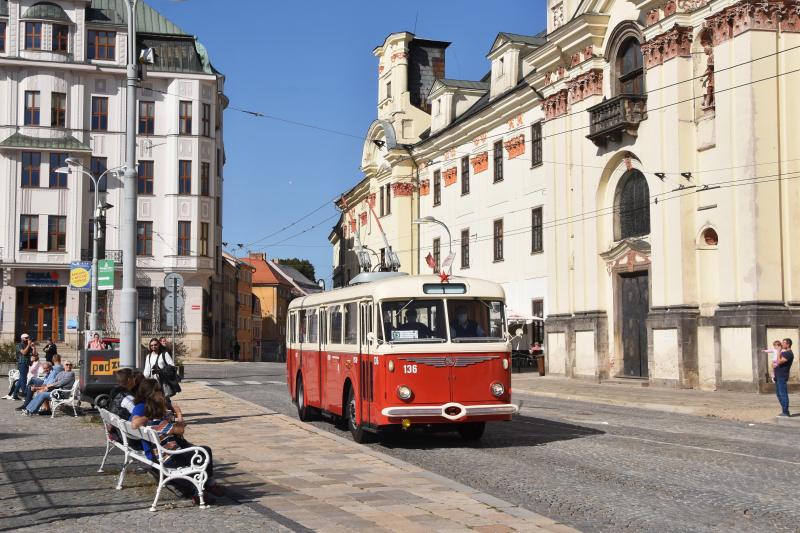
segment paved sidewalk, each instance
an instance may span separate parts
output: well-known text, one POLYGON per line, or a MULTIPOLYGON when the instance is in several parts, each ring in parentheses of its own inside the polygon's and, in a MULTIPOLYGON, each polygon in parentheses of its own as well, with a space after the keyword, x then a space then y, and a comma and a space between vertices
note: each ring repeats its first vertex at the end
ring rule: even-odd
MULTIPOLYGON (((761 394, 748 392, 708 391, 650 386, 643 386, 639 383, 621 383, 617 381, 598 383, 580 380, 526 373, 518 374, 512 375, 512 389, 515 393, 645 409, 757 423, 780 423, 800 427, 800 416, 794 416, 788 419, 775 417, 781 410, 774 394, 761 394)), ((800 413, 800 394, 790 394, 790 411, 800 413)))
MULTIPOLYGON (((114 489, 121 464, 121 452, 111 452, 103 474, 97 472, 105 447, 101 426, 88 416, 25 417, 13 410, 21 403, 2 400, 0 407, 0 531, 70 532, 75 531, 131 532, 152 531, 207 531, 240 533, 244 531, 290 531, 291 523, 281 524, 279 517, 229 498, 221 498, 217 505, 205 510, 195 508, 189 500, 179 499, 169 491, 162 491, 158 512, 150 512, 149 507, 155 495, 156 483, 151 475, 133 463, 120 492, 114 489)), ((229 474, 232 467, 217 460, 221 478, 229 474)))
POLYGON ((368 531, 372 532, 393 531, 403 532, 456 531, 504 532, 513 531, 574 531, 566 526, 522 508, 337 436, 204 385, 186 383, 179 403, 189 419, 187 439, 198 444, 212 444, 216 456, 234 463, 238 473, 223 480, 226 486, 247 495, 254 503, 270 509, 303 528, 323 532, 368 531))

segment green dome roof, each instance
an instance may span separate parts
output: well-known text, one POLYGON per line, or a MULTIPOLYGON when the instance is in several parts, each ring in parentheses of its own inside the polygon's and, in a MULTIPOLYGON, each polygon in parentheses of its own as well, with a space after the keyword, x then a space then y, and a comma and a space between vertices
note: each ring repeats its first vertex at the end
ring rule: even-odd
POLYGON ((43 20, 70 23, 71 21, 63 9, 58 5, 48 2, 40 2, 32 6, 23 14, 22 19, 26 19, 43 20))

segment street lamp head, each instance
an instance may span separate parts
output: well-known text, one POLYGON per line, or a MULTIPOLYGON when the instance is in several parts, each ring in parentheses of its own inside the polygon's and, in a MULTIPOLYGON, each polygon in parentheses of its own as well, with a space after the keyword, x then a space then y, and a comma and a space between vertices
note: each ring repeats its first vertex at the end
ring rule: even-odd
POLYGON ((70 168, 68 167, 60 167, 56 169, 55 170, 54 172, 58 174, 70 174, 70 168))
POLYGON ((424 216, 426 217, 418 218, 414 219, 412 223, 417 224, 436 223, 440 221, 431 216, 424 216))
POLYGON ((107 202, 103 202, 100 206, 102 210, 106 210, 110 209, 114 207, 113 205, 107 202))
POLYGON ((83 166, 81 161, 75 158, 73 158, 69 157, 65 159, 65 161, 68 165, 79 166, 83 166))

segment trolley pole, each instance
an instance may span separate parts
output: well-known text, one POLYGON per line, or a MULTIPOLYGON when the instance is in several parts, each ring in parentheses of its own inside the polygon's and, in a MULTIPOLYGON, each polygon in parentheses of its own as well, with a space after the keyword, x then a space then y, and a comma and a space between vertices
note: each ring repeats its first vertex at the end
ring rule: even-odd
POLYGON ((120 232, 121 247, 123 255, 123 278, 121 298, 120 342, 120 367, 135 368, 139 341, 136 337, 137 306, 138 302, 136 286, 137 176, 135 168, 136 160, 136 86, 137 79, 136 24, 136 8, 137 0, 126 0, 128 23, 126 75, 127 74, 126 94, 127 98, 126 113, 126 164, 123 179, 124 200, 123 205, 123 220, 120 232))

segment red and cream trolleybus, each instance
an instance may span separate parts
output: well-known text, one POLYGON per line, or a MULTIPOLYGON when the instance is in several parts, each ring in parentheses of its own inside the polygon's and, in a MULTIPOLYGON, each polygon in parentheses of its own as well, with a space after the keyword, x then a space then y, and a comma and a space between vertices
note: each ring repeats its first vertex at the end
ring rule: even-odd
POLYGON ((290 303, 287 330, 287 383, 301 420, 309 420, 321 412, 332 415, 348 425, 355 441, 361 442, 383 429, 416 425, 444 425, 459 432, 464 439, 480 439, 487 421, 508 420, 519 410, 511 401, 510 350, 504 317, 504 291, 500 285, 479 279, 455 278, 445 283, 437 276, 412 276, 396 273, 366 273, 358 275, 347 287, 295 299, 290 303))

